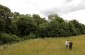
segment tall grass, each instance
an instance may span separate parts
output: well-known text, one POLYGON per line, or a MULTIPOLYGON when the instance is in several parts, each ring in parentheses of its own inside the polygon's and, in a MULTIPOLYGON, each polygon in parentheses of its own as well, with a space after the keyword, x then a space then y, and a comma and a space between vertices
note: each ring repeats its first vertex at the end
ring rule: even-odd
POLYGON ((8 45, 0 46, 0 55, 85 55, 85 35, 80 35, 80 36, 66 37, 55 38, 51 38, 39 39, 41 38, 36 39, 28 40, 21 42, 11 45, 8 45), (65 48, 65 41, 68 40, 72 40, 73 42, 73 49, 71 50, 65 48))

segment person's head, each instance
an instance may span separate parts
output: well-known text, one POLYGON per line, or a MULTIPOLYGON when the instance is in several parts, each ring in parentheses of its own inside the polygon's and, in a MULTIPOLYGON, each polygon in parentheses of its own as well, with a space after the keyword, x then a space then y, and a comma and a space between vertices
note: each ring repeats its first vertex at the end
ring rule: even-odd
POLYGON ((72 42, 71 40, 70 42, 72 42))

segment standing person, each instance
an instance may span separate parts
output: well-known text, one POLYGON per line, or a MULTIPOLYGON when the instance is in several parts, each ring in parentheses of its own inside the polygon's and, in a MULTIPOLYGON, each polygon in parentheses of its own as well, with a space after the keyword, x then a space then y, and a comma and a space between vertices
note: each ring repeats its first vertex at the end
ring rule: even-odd
POLYGON ((73 50, 72 49, 73 42, 71 40, 69 43, 69 50, 73 50))
POLYGON ((68 40, 65 41, 66 48, 68 48, 69 42, 68 44, 68 40))

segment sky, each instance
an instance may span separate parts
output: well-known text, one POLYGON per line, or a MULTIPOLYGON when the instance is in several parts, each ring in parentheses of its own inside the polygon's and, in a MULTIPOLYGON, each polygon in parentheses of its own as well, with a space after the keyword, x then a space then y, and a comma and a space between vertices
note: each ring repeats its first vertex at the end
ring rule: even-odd
POLYGON ((38 14, 42 17, 46 17, 51 14, 58 14, 58 15, 66 20, 71 20, 75 19, 79 21, 81 23, 85 24, 85 20, 84 22, 85 18, 85 0, 0 0, 0 4, 4 5, 5 6, 6 6, 11 9, 12 12, 16 12, 15 11, 20 13, 23 14, 38 14))

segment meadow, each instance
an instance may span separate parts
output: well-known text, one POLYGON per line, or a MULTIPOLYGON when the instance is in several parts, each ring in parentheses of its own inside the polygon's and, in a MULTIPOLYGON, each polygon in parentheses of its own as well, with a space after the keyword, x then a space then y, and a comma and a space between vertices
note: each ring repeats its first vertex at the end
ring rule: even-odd
POLYGON ((40 38, 27 40, 17 43, 11 45, 9 44, 4 45, 0 46, 0 55, 85 55, 85 35, 80 35, 78 36, 66 37, 52 38, 46 38, 44 39, 40 38), (73 41, 73 49, 71 50, 65 48, 65 42, 66 40, 73 41))

